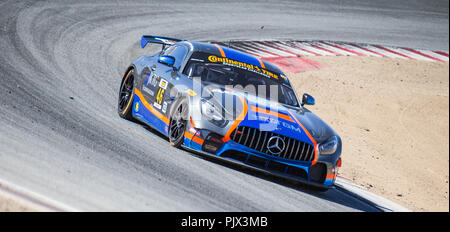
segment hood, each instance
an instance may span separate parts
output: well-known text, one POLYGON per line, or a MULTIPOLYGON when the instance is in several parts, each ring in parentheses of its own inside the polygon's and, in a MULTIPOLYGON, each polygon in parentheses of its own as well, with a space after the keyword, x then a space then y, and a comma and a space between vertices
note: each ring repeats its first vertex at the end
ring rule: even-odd
POLYGON ((211 101, 222 106, 227 117, 231 117, 233 122, 240 121, 235 125, 243 126, 247 126, 283 135, 301 140, 312 144, 324 142, 331 137, 336 134, 333 129, 312 112, 303 107, 293 107, 281 104, 277 102, 267 100, 256 96, 233 90, 227 90, 223 89, 211 89, 212 96, 211 101), (246 116, 240 119, 239 116, 246 116))

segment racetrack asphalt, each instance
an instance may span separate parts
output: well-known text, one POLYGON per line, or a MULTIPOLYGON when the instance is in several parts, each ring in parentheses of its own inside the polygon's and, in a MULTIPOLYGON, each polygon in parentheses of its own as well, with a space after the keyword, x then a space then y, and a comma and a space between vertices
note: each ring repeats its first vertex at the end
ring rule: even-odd
POLYGON ((0 1, 0 179, 4 179, 81 211, 378 211, 373 206, 336 189, 323 193, 316 193, 258 173, 248 172, 236 167, 204 158, 192 153, 171 147, 167 140, 146 127, 123 120, 117 114, 116 101, 122 75, 128 65, 138 57, 151 51, 138 48, 140 36, 144 34, 154 34, 184 39, 225 41, 232 39, 317 39, 369 43, 435 50, 448 51, 449 25, 449 1, 372 1, 368 0, 328 1, 229 1, 110 1, 0 1))

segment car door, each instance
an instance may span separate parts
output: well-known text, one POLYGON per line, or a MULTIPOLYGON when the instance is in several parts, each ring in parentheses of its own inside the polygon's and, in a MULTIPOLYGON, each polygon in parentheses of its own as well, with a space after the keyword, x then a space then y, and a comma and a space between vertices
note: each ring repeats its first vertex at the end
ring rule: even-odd
POLYGON ((146 77, 143 88, 148 88, 149 96, 149 101, 156 110, 168 117, 168 110, 174 99, 174 96, 170 96, 170 92, 173 87, 176 83, 180 74, 181 65, 188 51, 188 50, 185 46, 176 44, 169 47, 163 52, 158 56, 171 56, 175 58, 174 64, 172 67, 158 62, 150 67, 151 73, 146 77))

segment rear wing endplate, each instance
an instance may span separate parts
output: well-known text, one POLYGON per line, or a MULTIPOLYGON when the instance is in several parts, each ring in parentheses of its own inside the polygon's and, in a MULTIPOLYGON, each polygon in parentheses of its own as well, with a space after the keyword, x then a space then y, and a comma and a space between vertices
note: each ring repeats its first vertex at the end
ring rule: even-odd
POLYGON ((167 45, 172 45, 183 40, 173 38, 158 36, 147 35, 143 35, 141 39, 141 47, 143 48, 149 43, 163 44, 163 48, 167 45))

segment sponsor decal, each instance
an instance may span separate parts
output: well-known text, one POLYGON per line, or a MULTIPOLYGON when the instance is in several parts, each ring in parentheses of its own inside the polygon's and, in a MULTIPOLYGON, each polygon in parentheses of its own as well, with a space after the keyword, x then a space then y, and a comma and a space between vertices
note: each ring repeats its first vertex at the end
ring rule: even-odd
POLYGON ((146 77, 145 85, 146 84, 147 85, 151 85, 151 81, 153 77, 154 76, 149 76, 152 74, 148 73, 146 77))
POLYGON ((258 116, 258 118, 257 118, 260 122, 265 123, 270 123, 275 125, 276 127, 279 123, 279 120, 278 120, 275 118, 263 116, 258 116))
POLYGON ((151 74, 150 72, 143 71, 143 74, 145 74, 145 82, 147 83, 149 81, 151 74))
POLYGON ((165 90, 167 88, 168 82, 167 80, 161 78, 160 82, 159 83, 159 87, 165 90))
POLYGON ((152 96, 154 96, 154 92, 152 90, 145 86, 143 86, 142 90, 152 96))
POLYGON ((269 117, 263 116, 258 116, 258 118, 257 118, 259 122, 267 124, 272 124, 274 128, 274 130, 281 130, 281 128, 279 128, 280 124, 283 128, 289 129, 296 132, 301 133, 302 133, 301 128, 299 127, 297 127, 289 123, 279 120, 276 118, 269 117))
POLYGON ((135 110, 136 112, 139 111, 139 103, 138 101, 135 105, 135 110))
POLYGON ((282 126, 291 130, 295 131, 299 133, 301 133, 301 129, 300 128, 286 122, 281 122, 282 126))
POLYGON ((152 86, 156 87, 156 86, 158 82, 161 78, 155 74, 153 76, 154 78, 152 80, 152 86))
POLYGON ((224 57, 218 57, 213 55, 209 55, 207 60, 213 63, 222 63, 222 64, 240 68, 244 69, 260 74, 269 78, 273 78, 278 79, 278 75, 257 66, 256 65, 248 64, 247 63, 234 60, 224 57))
POLYGON ((161 105, 155 102, 153 105, 154 107, 160 110, 161 110, 161 105))
POLYGON ((158 90, 157 98, 156 96, 156 102, 160 105, 161 105, 164 95, 165 90, 161 88, 158 90))
POLYGON ((165 113, 166 113, 168 103, 167 105, 167 102, 164 102, 162 106, 162 112, 165 113))
POLYGON ((153 87, 155 87, 157 85, 159 77, 155 74, 152 74, 147 80, 146 85, 153 87))

